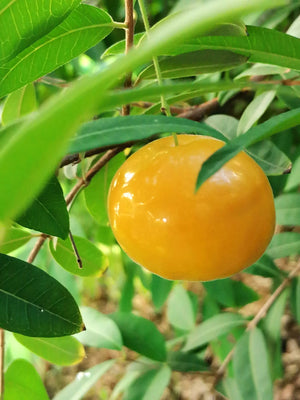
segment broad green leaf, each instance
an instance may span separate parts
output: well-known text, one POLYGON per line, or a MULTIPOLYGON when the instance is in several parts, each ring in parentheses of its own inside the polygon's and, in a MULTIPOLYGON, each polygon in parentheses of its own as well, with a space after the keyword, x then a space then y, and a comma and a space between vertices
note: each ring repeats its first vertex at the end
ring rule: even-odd
POLYGON ((0 97, 21 87, 25 84, 31 82, 52 71, 79 55, 91 47, 95 45, 110 33, 113 28, 111 17, 104 11, 98 8, 81 4, 59 25, 50 32, 26 48, 7 63, 0 67, 0 84, 1 82, 0 97))
POLYGON ((142 317, 137 316, 131 313, 117 312, 109 315, 119 328, 123 338, 124 345, 131 349, 151 359, 164 362, 166 359, 166 353, 165 340, 162 334, 158 330, 153 322, 142 317))
POLYGON ((231 313, 227 312, 225 313, 216 315, 206 320, 196 327, 187 337, 187 341, 183 349, 185 351, 189 351, 197 348, 203 345, 212 341, 218 337, 226 333, 231 331, 234 327, 245 325, 245 321, 241 315, 231 313))
POLYGON ((197 355, 191 352, 173 351, 175 352, 169 352, 168 355, 167 362, 169 366, 172 370, 182 372, 205 371, 209 370, 207 363, 197 355))
MULTIPOLYGON (((7 223, 8 218, 13 218, 24 209, 41 188, 46 180, 55 169, 67 146, 67 141, 75 132, 81 124, 99 113, 100 109, 105 109, 109 102, 108 89, 116 84, 122 75, 151 60, 154 54, 158 54, 172 44, 205 32, 213 25, 222 21, 227 18, 236 19, 251 12, 268 9, 270 5, 269 0, 254 0, 250 2, 242 0, 238 3, 234 0, 228 0, 225 5, 224 0, 213 0, 201 7, 193 7, 177 15, 170 21, 165 22, 153 30, 149 38, 138 49, 134 49, 127 55, 122 56, 113 63, 105 67, 95 75, 87 75, 73 84, 66 90, 57 94, 41 107, 38 113, 24 122, 10 141, 0 148, 0 180, 6 191, 2 191, 0 197, 0 222, 7 223), (31 188, 30 193, 28 189, 29 184, 31 188)), ((272 7, 284 4, 286 0, 273 0, 272 7)), ((123 98, 125 91, 118 98, 118 102, 123 98)))
MULTIPOLYGON (((229 51, 219 50, 218 51, 212 50, 201 50, 203 51, 198 51, 161 59, 159 63, 163 79, 164 78, 179 78, 192 76, 201 74, 210 73, 227 70, 243 64, 247 61, 247 57, 233 53, 229 51)), ((156 74, 154 65, 152 64, 139 74, 138 80, 149 79, 155 79, 156 74)))
POLYGON ((242 398, 241 394, 238 388, 238 386, 236 380, 230 377, 226 377, 226 378, 222 380, 222 385, 224 389, 225 393, 228 397, 228 399, 233 400, 241 400, 242 398))
POLYGON ((6 233, 4 237, 1 241, 0 249, 0 253, 2 253, 6 254, 11 252, 22 246, 28 242, 32 237, 32 234, 29 232, 21 229, 15 228, 10 228, 6 233))
POLYGON ((81 400, 86 393, 90 390, 101 377, 103 375, 111 368, 115 361, 116 360, 108 360, 89 369, 85 371, 81 372, 81 371, 77 373, 75 380, 68 385, 54 396, 53 400, 65 400, 69 399, 76 400, 81 400))
POLYGON ((257 327, 253 330, 245 333, 241 338, 236 346, 233 359, 234 375, 239 390, 243 400, 253 399, 260 400, 273 400, 273 391, 270 370, 268 363, 268 356, 264 337, 261 331, 257 327))
POLYGON ((237 131, 237 135, 240 135, 248 131, 259 119, 265 112, 273 100, 275 96, 276 92, 272 90, 273 91, 266 91, 254 98, 254 100, 248 104, 241 117, 238 126, 237 131))
POLYGON ((223 134, 226 138, 230 140, 236 137, 237 135, 238 120, 235 118, 231 116, 222 114, 215 114, 205 119, 205 124, 209 126, 223 134))
POLYGON ((69 153, 76 153, 86 151, 98 147, 103 147, 145 139, 159 133, 169 132, 184 133, 192 133, 203 134, 215 137, 224 141, 224 136, 218 132, 202 123, 189 120, 182 118, 159 116, 129 116, 125 118, 121 117, 103 118, 84 124, 80 129, 77 136, 72 139, 70 144, 69 153))
POLYGON ((123 397, 123 400, 147 400, 160 399, 171 378, 171 372, 170 368, 166 364, 158 369, 151 369, 147 371, 140 376, 134 381, 132 383, 126 391, 123 397))
POLYGON ((62 22, 74 8, 78 6, 81 0, 40 0, 36 2, 25 0, 12 0, 14 1, 0 0, 0 18, 1 34, 2 40, 0 44, 0 58, 1 64, 6 62, 38 39, 52 30, 56 26, 62 22), (4 40, 5 37, 9 37, 9 40, 4 40))
POLYGON ((293 162, 293 166, 291 172, 288 177, 284 190, 285 192, 295 189, 300 183, 300 156, 296 158, 297 159, 293 162))
POLYGON ((227 307, 241 307, 254 301, 258 300, 259 297, 256 292, 242 282, 233 280, 229 278, 225 279, 217 280, 209 282, 203 282, 204 287, 210 296, 215 299, 221 304, 227 307))
POLYGON ((104 314, 103 314, 96 310, 89 307, 81 307, 80 310, 85 324, 86 330, 76 335, 76 337, 83 345, 99 348, 105 348, 117 350, 121 350, 123 344, 121 334, 115 322, 104 314))
POLYGON ((99 224, 108 226, 107 199, 108 193, 111 182, 115 174, 119 168, 125 160, 125 156, 123 152, 118 154, 107 163, 96 175, 91 182, 84 191, 84 194, 87 207, 91 214, 96 220, 99 224))
POLYGON ((185 331, 189 331, 195 327, 195 321, 192 303, 190 298, 186 290, 182 287, 183 286, 179 284, 174 286, 168 300, 167 311, 167 317, 169 322, 176 328, 185 331))
POLYGON ((82 262, 82 268, 79 268, 77 257, 75 253, 70 239, 64 240, 59 238, 56 242, 50 241, 50 247, 51 253, 56 261, 66 270, 76 275, 83 276, 101 276, 106 268, 107 266, 107 262, 106 258, 100 250, 92 243, 86 239, 75 235, 73 238, 82 262))
POLYGON ((262 322, 264 331, 269 339, 273 340, 275 342, 280 341, 281 331, 281 320, 284 313, 289 292, 286 288, 280 295, 272 305, 268 311, 267 315, 265 317, 262 322))
POLYGON ((23 345, 31 351, 41 357, 53 364, 66 366, 69 365, 73 365, 81 362, 85 355, 84 348, 81 343, 71 336, 50 338, 29 337, 18 334, 14 334, 15 338, 23 345))
POLYGON ((203 163, 197 179, 196 189, 199 189, 203 182, 220 169, 223 165, 246 147, 260 140, 265 139, 270 136, 287 129, 300 124, 300 109, 298 108, 271 118, 265 122, 252 128, 244 134, 237 137, 217 151, 203 163))
POLYGON ((294 232, 281 232, 283 233, 275 234, 266 252, 271 258, 276 259, 284 257, 292 256, 300 254, 300 233, 294 232))
POLYGON ((58 282, 39 268, 20 260, 0 253, 0 326, 4 329, 25 335, 37 337, 51 337, 66 336, 79 332, 84 329, 80 313, 78 307, 70 293, 58 282))
MULTIPOLYGON (((105 50, 105 52, 101 55, 101 59, 103 59, 109 56, 114 56, 122 54, 124 54, 125 50, 125 43, 126 43, 125 39, 115 43, 105 50)), ((134 35, 133 42, 134 46, 137 46, 140 40, 144 35, 144 33, 138 33, 134 35)))
POLYGON ((17 359, 9 366, 5 374, 4 400, 29 400, 49 400, 47 392, 44 386, 41 378, 36 370, 31 363, 23 359, 17 359))
POLYGON ((5 125, 14 121, 25 115, 35 111, 37 107, 35 89, 33 84, 29 84, 7 96, 6 100, 3 107, 2 118, 2 124, 5 125))
POLYGON ((156 310, 160 310, 163 305, 165 302, 172 288, 173 284, 173 282, 169 280, 163 278, 157 275, 153 274, 152 273, 151 282, 151 291, 152 301, 156 310))
POLYGON ((300 323, 300 277, 295 277, 292 282, 291 301, 290 300, 291 305, 291 309, 296 320, 299 325, 300 323))
POLYGON ((300 194, 296 193, 292 193, 290 194, 283 194, 279 196, 275 199, 276 219, 277 224, 282 225, 288 225, 292 226, 296 225, 300 225, 300 194))
POLYGON ((64 239, 68 236, 69 228, 69 216, 62 189, 56 177, 52 175, 52 177, 38 196, 33 201, 31 205, 27 208, 25 212, 17 218, 17 222, 21 225, 47 234, 60 237, 64 239))
POLYGON ((262 276, 264 277, 273 278, 277 278, 281 279, 285 277, 285 273, 279 269, 270 257, 266 254, 265 253, 262 257, 251 266, 247 268, 244 272, 262 276))

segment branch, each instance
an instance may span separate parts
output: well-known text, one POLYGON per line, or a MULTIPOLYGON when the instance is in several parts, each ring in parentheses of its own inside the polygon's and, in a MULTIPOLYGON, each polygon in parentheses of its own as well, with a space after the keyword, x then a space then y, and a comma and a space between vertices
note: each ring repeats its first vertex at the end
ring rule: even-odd
POLYGON ((41 235, 36 243, 34 247, 30 253, 27 259, 28 264, 29 263, 32 263, 36 257, 42 246, 48 237, 50 237, 50 236, 45 234, 41 234, 41 235))

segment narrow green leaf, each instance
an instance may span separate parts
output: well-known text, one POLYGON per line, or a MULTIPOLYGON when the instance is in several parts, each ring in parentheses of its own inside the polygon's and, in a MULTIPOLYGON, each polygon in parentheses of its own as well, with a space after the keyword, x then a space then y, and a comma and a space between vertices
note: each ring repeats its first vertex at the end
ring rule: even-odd
POLYGON ((7 96, 6 100, 3 107, 2 118, 2 124, 6 125, 20 118, 25 115, 35 111, 37 107, 35 89, 33 84, 29 84, 7 96))
POLYGON ((271 258, 276 259, 289 256, 293 256, 299 254, 300 254, 300 233, 294 232, 281 232, 283 233, 275 234, 266 252, 271 258))
POLYGON ((288 177, 284 190, 286 192, 295 189, 300 183, 300 154, 293 163, 292 170, 288 177))
POLYGON ((28 263, 0 253, 0 326, 4 329, 29 336, 42 337, 50 337, 65 336, 79 332, 83 329, 82 319, 77 305, 71 295, 60 283, 40 269, 28 263))
POLYGON ((263 329, 266 334, 268 338, 275 342, 280 341, 281 331, 281 320, 285 310, 285 306, 288 298, 289 290, 285 289, 280 295, 272 305, 263 321, 262 320, 263 325, 263 329))
POLYGON ((6 233, 4 237, 1 241, 0 249, 0 253, 2 253, 6 254, 11 252, 22 246, 28 242, 32 237, 32 235, 30 232, 20 229, 14 228, 10 228, 6 233))
POLYGON ((53 400, 64 400, 68 399, 77 400, 81 400, 83 397, 94 385, 101 377, 103 375, 111 368, 115 361, 116 360, 108 360, 89 369, 83 372, 78 372, 75 380, 68 385, 54 396, 53 400))
POLYGON ((119 328, 123 338, 124 345, 133 350, 151 359, 159 361, 166 361, 166 353, 165 340, 162 334, 158 330, 154 323, 144 318, 135 315, 130 313, 117 312, 109 315, 119 328))
POLYGON ((175 371, 184 372, 205 371, 210 370, 206 362, 194 353, 189 353, 178 351, 170 352, 168 354, 167 362, 170 368, 175 371))
POLYGON ((82 262, 82 268, 79 268, 77 257, 75 253, 70 239, 65 240, 59 239, 54 243, 54 240, 50 241, 50 251, 56 261, 66 270, 78 276, 101 276, 106 268, 107 266, 107 262, 106 258, 100 250, 92 243, 87 239, 77 236, 73 237, 82 262))
POLYGON ((32 203, 21 216, 18 217, 17 221, 20 225, 51 235, 60 237, 64 239, 68 236, 69 230, 69 216, 62 189, 56 177, 53 176, 39 195, 34 199, 32 203))
POLYGON ((124 395, 123 400, 147 400, 160 399, 163 394, 164 390, 168 384, 170 380, 171 376, 171 372, 170 368, 166 364, 158 369, 151 369, 147 371, 140 376, 134 381, 132 383, 126 391, 124 395))
POLYGON ((195 320, 194 316, 193 307, 190 298, 187 291, 179 284, 174 286, 168 300, 167 311, 167 317, 169 322, 176 328, 185 331, 189 331, 194 328, 195 324, 195 320))
POLYGON ((119 400, 121 395, 139 376, 140 375, 140 371, 136 370, 129 370, 129 368, 126 372, 117 383, 114 388, 112 393, 111 396, 110 400, 119 400))
POLYGON ((300 194, 296 193, 290 194, 285 194, 278 196, 275 200, 276 216, 276 220, 277 224, 282 225, 289 225, 291 226, 300 225, 300 194))
POLYGON ((151 284, 151 289, 152 301, 154 305, 156 310, 160 310, 163 305, 165 302, 171 290, 173 285, 173 281, 168 280, 160 277, 160 276, 153 274, 152 273, 151 284))
POLYGON ((0 15, 1 37, 9 37, 9 40, 2 40, 0 44, 0 58, 1 64, 6 62, 38 39, 52 30, 56 26, 62 22, 74 8, 78 6, 81 0, 40 0, 37 2, 28 2, 28 0, 19 0, 15 1, 0 0, 0 15))
POLYGON ((50 338, 34 338, 25 336, 18 334, 13 334, 18 341, 20 343, 31 351, 41 357, 53 364, 66 366, 69 365, 73 365, 81 362, 85 355, 84 348, 81 343, 71 336, 50 338))
POLYGON ((5 374, 4 400, 29 400, 49 400, 47 392, 44 386, 41 378, 31 363, 23 359, 17 359, 9 366, 5 374))
POLYGON ((86 151, 98 147, 102 147, 125 143, 145 139, 159 133, 169 132, 184 133, 192 133, 203 134, 215 137, 224 141, 224 136, 220 133, 202 123, 189 120, 182 118, 159 116, 140 116, 129 116, 126 118, 120 117, 104 118, 93 121, 83 125, 80 129, 77 136, 72 139, 70 144, 69 153, 76 153, 86 151))
POLYGON ((279 269, 270 257, 266 254, 264 254, 257 262, 245 270, 244 272, 262 276, 264 277, 273 278, 277 278, 281 279, 285 276, 284 272, 279 269))
POLYGON ((240 315, 227 312, 228 313, 219 314, 210 318, 199 325, 187 336, 187 341, 183 349, 185 351, 189 351, 197 348, 203 345, 212 341, 218 337, 226 333, 231 331, 234 327, 244 325, 246 321, 240 315))
POLYGON ((76 335, 76 337, 83 345, 99 348, 105 348, 117 350, 121 350, 123 343, 121 334, 118 327, 114 321, 105 315, 96 310, 89 307, 81 307, 80 310, 82 314, 84 323, 85 323, 86 330, 76 335))
POLYGON ((297 277, 293 279, 292 283, 291 300, 290 305, 291 303, 291 309, 296 320, 299 325, 300 323, 300 277, 297 277))
POLYGON ((263 335, 259 329, 255 327, 255 329, 244 334, 239 341, 235 349, 233 360, 234 373, 238 388, 242 395, 243 400, 253 399, 260 400, 273 400, 273 391, 269 365, 268 364, 268 356, 265 341, 263 335))
POLYGON ((0 97, 5 95, 21 87, 25 84, 33 81, 56 69, 98 43, 112 31, 112 19, 105 11, 95 7, 81 4, 59 25, 50 32, 26 48, 7 63, 0 67, 0 80, 1 86, 0 93, 0 97))

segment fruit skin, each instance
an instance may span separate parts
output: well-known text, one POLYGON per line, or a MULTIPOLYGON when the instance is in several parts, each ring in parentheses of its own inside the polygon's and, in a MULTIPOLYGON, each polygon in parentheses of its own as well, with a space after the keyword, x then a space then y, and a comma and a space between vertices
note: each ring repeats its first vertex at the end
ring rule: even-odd
POLYGON ((117 172, 111 184, 108 197, 108 211, 111 227, 118 242, 125 252, 136 262, 156 274, 170 280, 199 280, 204 281, 227 277, 251 265, 263 254, 273 235, 275 224, 275 211, 272 191, 267 178, 262 170, 251 157, 242 152, 228 162, 195 192, 196 179, 202 163, 213 153, 225 144, 221 141, 210 137, 183 134, 178 136, 179 145, 175 147, 173 137, 167 137, 153 141, 139 150, 127 159, 117 172))

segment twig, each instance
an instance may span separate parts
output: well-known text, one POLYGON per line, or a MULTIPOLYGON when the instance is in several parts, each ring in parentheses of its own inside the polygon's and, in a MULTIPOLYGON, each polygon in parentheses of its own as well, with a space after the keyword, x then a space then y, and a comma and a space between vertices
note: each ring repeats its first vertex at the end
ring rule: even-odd
POLYGON ((219 107, 219 103, 217 98, 215 98, 211 100, 203 103, 198 106, 194 107, 191 108, 177 115, 177 117, 182 118, 190 119, 191 120, 198 121, 202 120, 205 116, 206 115, 213 112, 219 107))
POLYGON ((77 258, 77 262, 80 270, 81 269, 83 268, 83 266, 82 261, 78 251, 77 247, 75 243, 74 238, 71 232, 72 231, 69 231, 69 235, 73 250, 77 258))
POLYGON ((41 235, 37 241, 35 245, 29 255, 27 259, 28 264, 29 263, 32 263, 36 257, 41 248, 46 240, 49 236, 50 235, 42 234, 41 235))
POLYGON ((4 390, 4 356, 5 338, 5 332, 4 330, 0 328, 0 400, 4 399, 3 398, 4 390))

